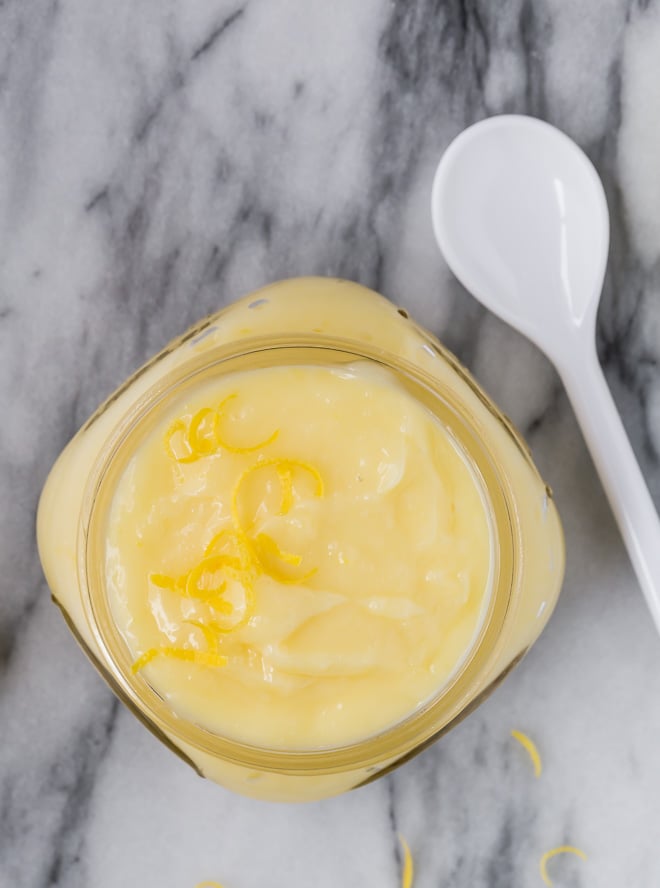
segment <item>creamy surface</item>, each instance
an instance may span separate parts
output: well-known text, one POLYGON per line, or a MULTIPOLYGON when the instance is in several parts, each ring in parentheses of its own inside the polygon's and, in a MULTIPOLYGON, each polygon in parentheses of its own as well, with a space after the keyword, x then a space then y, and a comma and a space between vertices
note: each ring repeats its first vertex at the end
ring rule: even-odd
POLYGON ((341 745, 368 737, 404 718, 439 691, 460 665, 480 626, 488 597, 492 542, 489 522, 479 485, 447 430, 385 371, 363 363, 334 368, 305 366, 277 367, 234 374, 202 385, 177 402, 141 445, 120 479, 107 525, 106 584, 113 615, 140 672, 179 715, 223 736, 267 748, 312 749, 341 745))

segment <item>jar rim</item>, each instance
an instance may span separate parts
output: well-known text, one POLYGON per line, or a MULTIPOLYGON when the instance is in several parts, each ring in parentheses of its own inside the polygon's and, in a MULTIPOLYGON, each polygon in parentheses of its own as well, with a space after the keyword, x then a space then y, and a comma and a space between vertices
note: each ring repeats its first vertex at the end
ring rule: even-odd
MULTIPOLYGON (((318 334, 299 336, 261 336, 215 347, 177 366, 146 391, 115 428, 95 462, 85 491, 79 523, 78 572, 87 621, 104 659, 103 676, 157 736, 171 744, 170 737, 196 750, 244 767, 289 774, 326 773, 373 767, 375 771, 427 744, 455 720, 474 696, 502 644, 502 629, 516 602, 519 545, 515 503, 505 474, 484 442, 477 419, 454 389, 397 355, 363 342, 318 334), (232 373, 240 369, 272 366, 275 353, 288 364, 294 357, 311 359, 330 352, 343 355, 346 361, 366 360, 380 364, 395 374, 459 439, 461 450, 485 492, 492 529, 492 585, 486 612, 461 664, 434 696, 401 720, 375 734, 343 746, 295 750, 263 748, 220 736, 178 716, 141 674, 132 674, 129 650, 113 618, 105 591, 103 549, 105 523, 117 480, 149 422, 154 423, 174 398, 179 398, 184 388, 198 385, 205 373, 232 373)), ((444 350, 437 353, 446 360, 444 350)))

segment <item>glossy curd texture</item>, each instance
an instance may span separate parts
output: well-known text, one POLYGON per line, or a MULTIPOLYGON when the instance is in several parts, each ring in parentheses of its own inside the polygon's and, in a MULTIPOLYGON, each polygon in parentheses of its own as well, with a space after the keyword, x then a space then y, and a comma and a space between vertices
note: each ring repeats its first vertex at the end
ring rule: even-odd
POLYGON ((493 539, 482 487, 448 431, 384 369, 362 362, 335 366, 280 366, 235 373, 204 383, 179 398, 138 447, 118 483, 108 519, 105 576, 112 613, 134 661, 134 669, 163 696, 176 714, 222 736, 262 748, 311 749, 339 746, 364 739, 405 718, 444 687, 471 648, 488 605, 493 539))

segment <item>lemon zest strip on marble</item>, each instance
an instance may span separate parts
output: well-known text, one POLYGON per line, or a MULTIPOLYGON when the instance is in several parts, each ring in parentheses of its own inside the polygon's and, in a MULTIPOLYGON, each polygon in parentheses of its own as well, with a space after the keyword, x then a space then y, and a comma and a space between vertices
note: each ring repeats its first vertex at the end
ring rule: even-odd
POLYGON ((224 888, 221 884, 215 881, 205 881, 197 884, 194 888, 224 888))
POLYGON ((542 761, 536 745, 528 735, 516 730, 512 730, 511 735, 528 753, 533 765, 535 777, 539 778, 542 772, 542 761))
POLYGON ((547 851, 541 858, 539 866, 541 876, 544 882, 548 886, 552 886, 552 882, 547 871, 547 865, 550 859, 561 854, 572 854, 577 856, 583 860, 587 861, 587 855, 580 849, 573 846, 565 845, 547 851))
POLYGON ((403 852, 402 884, 402 888, 412 888, 414 873, 414 866, 411 852, 408 844, 405 838, 400 833, 398 836, 403 852))

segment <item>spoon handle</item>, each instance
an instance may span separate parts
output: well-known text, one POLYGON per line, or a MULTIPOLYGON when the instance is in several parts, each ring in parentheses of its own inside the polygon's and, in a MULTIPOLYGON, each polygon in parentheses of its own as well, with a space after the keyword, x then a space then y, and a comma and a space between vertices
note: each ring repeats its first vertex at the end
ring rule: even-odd
POLYGON ((594 344, 589 350, 588 358, 571 366, 581 366, 579 382, 575 375, 567 372, 564 381, 569 396, 616 519, 639 582, 656 625, 660 632, 660 519, 600 366, 594 344))

